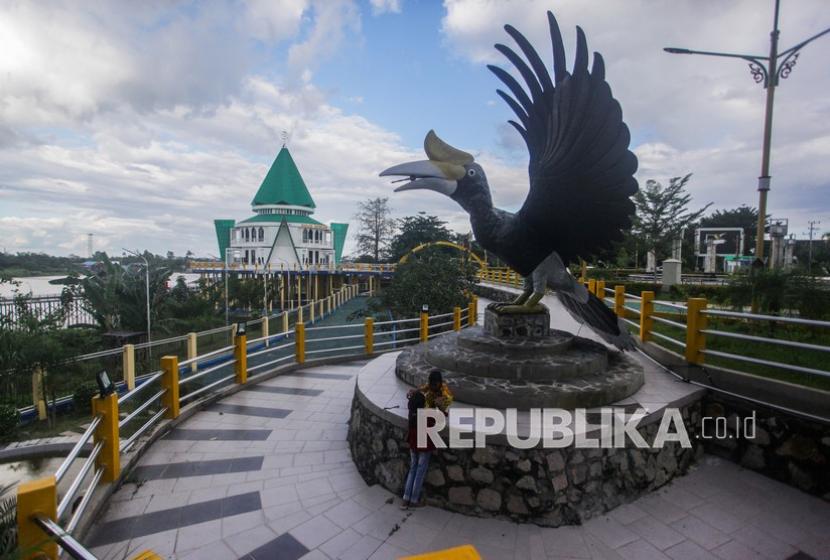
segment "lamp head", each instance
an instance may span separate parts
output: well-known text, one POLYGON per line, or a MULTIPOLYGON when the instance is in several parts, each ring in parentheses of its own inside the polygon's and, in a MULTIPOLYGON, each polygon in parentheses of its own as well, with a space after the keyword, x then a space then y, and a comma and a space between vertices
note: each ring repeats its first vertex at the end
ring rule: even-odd
POLYGON ((96 381, 99 388, 99 392, 101 399, 115 392, 115 387, 113 383, 110 379, 106 371, 107 370, 102 370, 96 374, 96 381))

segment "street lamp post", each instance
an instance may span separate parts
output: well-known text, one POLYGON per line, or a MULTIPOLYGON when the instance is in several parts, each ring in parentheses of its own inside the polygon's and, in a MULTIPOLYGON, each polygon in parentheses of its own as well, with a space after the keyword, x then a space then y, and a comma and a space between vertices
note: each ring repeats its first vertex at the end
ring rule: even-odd
POLYGON ((666 47, 664 51, 674 54, 691 54, 742 59, 748 61, 751 74, 756 83, 762 83, 766 91, 766 98, 761 175, 758 179, 759 203, 755 253, 756 259, 763 263, 764 251, 764 235, 767 200, 767 195, 770 188, 771 177, 769 172, 774 94, 781 78, 786 79, 795 65, 802 48, 814 40, 830 32, 828 28, 782 52, 778 53, 778 40, 780 32, 778 27, 780 0, 775 0, 773 29, 770 34, 770 52, 768 57, 753 55, 691 50, 683 48, 666 47))
POLYGON ((144 256, 136 251, 122 249, 127 253, 131 254, 143 260, 145 265, 145 286, 146 308, 147 340, 148 338, 148 356, 151 356, 152 347, 151 340, 151 313, 149 285, 149 262, 144 256))

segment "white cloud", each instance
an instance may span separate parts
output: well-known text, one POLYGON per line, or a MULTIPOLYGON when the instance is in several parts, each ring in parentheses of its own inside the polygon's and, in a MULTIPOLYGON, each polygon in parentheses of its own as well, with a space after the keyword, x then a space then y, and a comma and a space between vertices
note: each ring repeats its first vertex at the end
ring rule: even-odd
POLYGON ((377 16, 386 13, 401 13, 401 4, 400 0, 370 0, 373 15, 377 16))
MULTIPOLYGON (((552 7, 558 19, 570 65, 575 47, 575 25, 583 26, 590 51, 600 51, 606 61, 607 79, 622 106, 640 162, 639 179, 664 179, 694 171, 689 188, 698 204, 712 201, 720 208, 742 204, 757 205, 757 178, 760 168, 765 92, 752 79, 744 61, 696 56, 669 55, 661 50, 668 45, 704 50, 763 53, 767 51, 772 4, 746 0, 729 3, 704 3, 688 0, 660 4, 614 0, 593 1, 560 0, 553 7, 549 1, 497 2, 486 0, 445 0, 446 14, 441 24, 448 51, 476 64, 495 63, 507 69, 510 65, 492 46, 496 41, 517 49, 511 38, 500 28, 508 22, 525 34, 545 60, 550 60, 550 41, 544 12, 552 7)), ((822 63, 830 57, 830 40, 818 40, 805 48, 790 78, 777 89, 773 135, 771 213, 797 221, 830 213, 830 200, 807 195, 829 187, 830 159, 825 156, 830 140, 830 102, 825 94, 830 88, 830 77, 822 63)), ((806 0, 781 5, 781 44, 784 49, 829 25, 825 1, 806 0)), ((502 128, 494 132, 507 151, 516 133, 502 128)), ((511 116, 505 105, 505 118, 511 116)))

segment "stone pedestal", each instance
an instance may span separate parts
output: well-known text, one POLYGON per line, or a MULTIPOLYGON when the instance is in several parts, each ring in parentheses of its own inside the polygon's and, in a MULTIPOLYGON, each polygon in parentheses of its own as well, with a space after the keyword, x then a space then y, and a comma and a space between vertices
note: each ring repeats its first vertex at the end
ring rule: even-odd
POLYGON ((397 358, 396 375, 407 383, 417 386, 426 383, 430 371, 437 368, 443 371, 444 377, 458 400, 474 405, 525 410, 530 408, 553 407, 569 409, 597 407, 623 399, 636 391, 643 383, 642 367, 622 353, 609 351, 604 345, 560 331, 550 329, 549 311, 545 308, 542 312, 525 314, 501 313, 495 307, 487 307, 483 327, 473 327, 444 335, 405 350, 397 358))
POLYGON ((674 285, 681 284, 681 266, 682 264, 680 260, 670 259, 663 260, 662 283, 663 287, 668 287, 674 285))
POLYGON ((546 307, 541 313, 524 313, 520 314, 506 313, 499 313, 491 304, 485 311, 484 332, 489 335, 504 339, 530 338, 539 339, 548 337, 550 333, 550 314, 546 307))

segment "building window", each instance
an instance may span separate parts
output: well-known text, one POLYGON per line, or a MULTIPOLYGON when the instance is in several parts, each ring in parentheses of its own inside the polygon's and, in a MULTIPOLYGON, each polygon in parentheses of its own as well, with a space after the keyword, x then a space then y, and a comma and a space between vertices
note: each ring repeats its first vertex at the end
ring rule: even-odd
POLYGON ((264 230, 261 226, 258 231, 258 238, 260 242, 264 241, 264 230))

